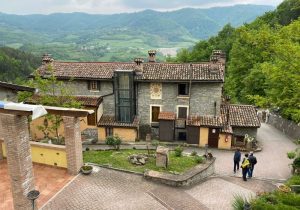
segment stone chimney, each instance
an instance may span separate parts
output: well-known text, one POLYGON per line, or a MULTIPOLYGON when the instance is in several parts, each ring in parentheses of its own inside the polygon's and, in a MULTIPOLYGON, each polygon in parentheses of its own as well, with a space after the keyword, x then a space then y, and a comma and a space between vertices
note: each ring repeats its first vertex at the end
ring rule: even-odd
POLYGON ((53 59, 51 54, 44 54, 42 58, 42 64, 44 65, 52 63, 54 60, 55 59, 53 59))
POLYGON ((221 50, 213 50, 211 57, 211 61, 215 61, 221 63, 223 65, 225 65, 226 61, 226 54, 221 50))
POLYGON ((137 75, 141 75, 143 72, 143 65, 144 59, 142 58, 135 58, 134 61, 136 64, 135 71, 137 75))
POLYGON ((156 50, 149 50, 148 53, 149 57, 148 58, 148 62, 156 62, 156 50))

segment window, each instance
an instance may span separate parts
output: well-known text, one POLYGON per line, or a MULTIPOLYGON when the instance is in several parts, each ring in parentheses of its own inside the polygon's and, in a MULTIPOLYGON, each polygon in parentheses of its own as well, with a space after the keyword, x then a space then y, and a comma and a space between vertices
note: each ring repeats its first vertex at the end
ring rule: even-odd
POLYGON ((189 95, 189 84, 185 83, 181 83, 183 84, 178 84, 178 95, 185 96, 189 95))
POLYGON ((99 91, 100 89, 100 81, 96 81, 92 80, 94 81, 89 81, 88 84, 88 89, 92 91, 99 91))
POLYGON ((158 122, 158 118, 160 111, 160 106, 151 106, 151 122, 158 122))
POLYGON ((116 118, 118 122, 123 122, 127 123, 131 122, 134 118, 135 114, 135 92, 133 80, 133 72, 131 71, 116 71, 114 75, 115 100, 116 107, 115 108, 116 118))
POLYGON ((89 114, 87 117, 87 124, 90 125, 96 125, 96 113, 94 112, 93 114, 89 114))
POLYGON ((187 119, 188 111, 188 107, 178 107, 177 114, 178 118, 183 119, 187 119))
POLYGON ((178 135, 178 140, 185 141, 187 137, 187 136, 186 132, 179 132, 178 135))
POLYGON ((113 136, 113 128, 111 127, 106 127, 105 130, 106 137, 109 136, 113 136))

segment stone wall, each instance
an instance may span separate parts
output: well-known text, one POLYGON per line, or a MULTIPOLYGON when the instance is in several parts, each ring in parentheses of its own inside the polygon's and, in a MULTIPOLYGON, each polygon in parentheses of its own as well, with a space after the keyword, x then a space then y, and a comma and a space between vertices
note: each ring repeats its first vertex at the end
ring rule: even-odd
MULTIPOLYGON (((67 81, 66 80, 65 85, 68 89, 72 91, 72 94, 76 95, 91 96, 101 96, 113 93, 113 82, 111 81, 100 81, 100 91, 94 91, 88 90, 88 81, 86 80, 74 80, 72 81, 67 81)), ((114 115, 115 112, 114 95, 110 95, 103 98, 103 106, 104 114, 107 115, 114 115)))
POLYGON ((0 87, 0 100, 10 101, 17 102, 17 91, 14 91, 10 89, 4 87, 0 87))
POLYGON ((190 114, 205 115, 214 115, 214 102, 216 101, 217 104, 216 109, 216 113, 218 116, 220 112, 220 108, 222 89, 222 83, 192 83, 191 91, 191 95, 190 102, 188 97, 178 97, 178 83, 162 83, 162 99, 151 99, 150 92, 150 83, 139 83, 138 88, 138 114, 140 117, 140 124, 150 124, 150 105, 161 105, 161 111, 168 111, 177 113, 177 106, 189 106, 189 102, 192 106, 190 108, 190 114))
POLYGON ((251 136, 256 138, 257 136, 257 128, 249 128, 237 127, 233 127, 233 133, 234 135, 245 136, 245 134, 247 134, 251 136))
POLYGON ((278 115, 272 114, 273 113, 269 114, 267 121, 267 123, 273 126, 281 131, 293 139, 300 139, 300 124, 297 125, 297 124, 292 121, 285 119, 278 115))
POLYGON ((204 179, 214 174, 215 168, 214 166, 215 162, 215 158, 212 158, 214 159, 208 161, 204 164, 199 164, 187 172, 181 175, 177 175, 164 173, 155 171, 148 171, 143 174, 146 179, 162 183, 168 185, 177 187, 186 186, 190 186, 197 183, 201 182, 204 179))

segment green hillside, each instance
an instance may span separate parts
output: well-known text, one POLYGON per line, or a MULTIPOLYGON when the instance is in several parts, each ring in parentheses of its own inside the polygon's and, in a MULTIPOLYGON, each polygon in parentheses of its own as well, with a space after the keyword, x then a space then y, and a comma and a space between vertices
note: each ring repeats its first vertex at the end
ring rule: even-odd
POLYGON ((273 9, 271 6, 245 5, 238 5, 230 7, 224 7, 205 9, 194 9, 188 8, 170 12, 159 12, 151 10, 146 10, 141 12, 106 15, 100 15, 80 13, 72 13, 68 14, 60 13, 48 15, 12 15, 0 13, 0 44, 11 47, 31 52, 39 56, 43 53, 47 52, 52 54, 55 59, 64 60, 87 61, 87 60, 110 61, 126 61, 138 56, 146 56, 146 50, 153 48, 174 48, 174 51, 179 48, 191 46, 200 39, 206 39, 211 36, 216 34, 225 24, 230 23, 234 26, 238 26, 246 22, 252 21, 259 15, 273 9))
POLYGON ((200 41, 191 49, 183 49, 173 61, 184 62, 208 60, 212 49, 220 49, 225 51, 227 55, 227 64, 225 90, 227 94, 231 96, 233 102, 238 103, 251 103, 261 107, 271 108, 281 113, 283 116, 296 122, 300 122, 300 17, 300 0, 286 0, 278 6, 276 10, 269 12, 250 23, 237 28, 236 29, 227 24, 218 35, 206 41, 200 41))

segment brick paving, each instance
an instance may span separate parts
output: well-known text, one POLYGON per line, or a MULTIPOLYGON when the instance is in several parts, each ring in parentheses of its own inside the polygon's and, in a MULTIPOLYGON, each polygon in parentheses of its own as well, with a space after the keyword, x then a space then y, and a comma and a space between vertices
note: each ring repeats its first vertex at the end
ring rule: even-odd
MULTIPOLYGON (((270 191, 275 189, 275 185, 278 179, 287 179, 290 175, 290 170, 288 166, 290 162, 285 153, 296 148, 291 140, 269 125, 263 124, 258 131, 258 139, 263 146, 263 152, 254 153, 258 160, 254 173, 255 178, 249 179, 246 183, 240 178, 241 172, 234 176, 232 160, 234 151, 212 150, 213 154, 217 157, 216 165, 216 177, 211 177, 203 182, 189 188, 175 188, 162 185, 144 180, 142 176, 124 173, 108 169, 100 168, 90 176, 84 176, 80 175, 69 185, 41 209, 45 210, 60 209, 111 209, 144 210, 176 209, 193 210, 198 209, 205 210, 209 209, 216 210, 222 209, 223 210, 232 209, 231 204, 235 195, 241 195, 249 199, 255 196, 257 192, 270 191), (264 179, 274 179, 272 182, 264 179)), ((200 155, 205 150, 196 148, 200 155)), ((184 152, 191 152, 194 148, 188 148, 184 152)))
POLYGON ((56 196, 45 205, 41 210, 49 210, 58 209, 63 210, 72 209, 105 209, 150 210, 170 209, 191 210, 206 210, 211 209, 215 210, 224 209, 231 209, 231 203, 235 194, 239 194, 249 198, 255 196, 256 192, 269 191, 275 189, 273 184, 262 181, 253 179, 243 183, 240 178, 227 177, 217 178, 210 178, 204 182, 189 188, 176 188, 158 184, 145 180, 142 176, 120 172, 104 168, 100 168, 96 167, 97 171, 95 171, 89 176, 80 175, 56 196))
MULTIPOLYGON (((38 206, 40 207, 44 204, 60 190, 64 186, 74 177, 67 174, 67 170, 65 169, 56 168, 37 164, 33 164, 33 168, 35 177, 35 181, 36 189, 40 191, 40 196, 37 202, 38 206)), ((7 165, 6 160, 0 160, 0 178, 1 176, 0 183, 0 210, 13 210, 13 203, 11 190, 9 176, 7 169, 7 165)))

